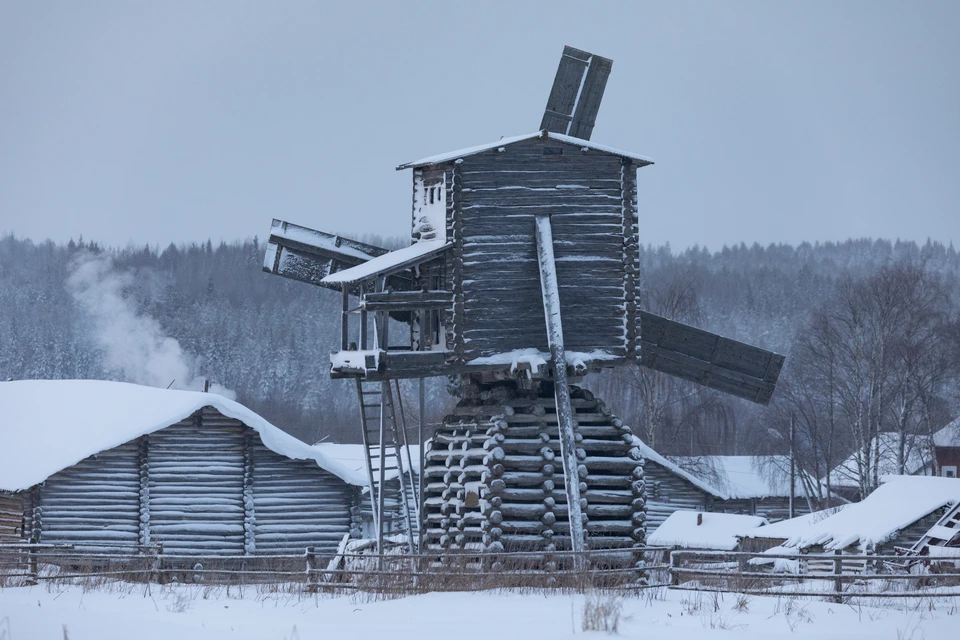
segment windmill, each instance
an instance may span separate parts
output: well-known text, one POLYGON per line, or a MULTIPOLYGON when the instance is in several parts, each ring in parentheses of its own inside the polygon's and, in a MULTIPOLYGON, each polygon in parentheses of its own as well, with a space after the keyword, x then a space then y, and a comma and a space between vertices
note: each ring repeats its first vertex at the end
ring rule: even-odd
MULTIPOLYGON (((571 384, 590 371, 637 364, 762 404, 769 403, 784 358, 779 355, 645 312, 637 307, 639 252, 637 169, 653 163, 649 158, 589 141, 613 61, 565 46, 539 131, 399 165, 413 171, 412 245, 395 252, 274 219, 263 270, 342 292, 341 345, 331 358, 333 377, 355 380, 378 540, 391 525, 385 512, 386 481, 396 474, 401 493, 413 489, 412 461, 402 455, 405 429, 397 429, 398 379, 421 379, 432 376, 461 376, 464 398, 436 431, 422 467, 418 513, 423 550, 535 548, 551 552, 559 548, 640 547, 646 534, 642 461, 630 431, 600 400, 571 384), (390 331, 390 319, 407 324, 402 339, 390 331)), ((413 531, 411 510, 400 500, 399 530, 413 531)))

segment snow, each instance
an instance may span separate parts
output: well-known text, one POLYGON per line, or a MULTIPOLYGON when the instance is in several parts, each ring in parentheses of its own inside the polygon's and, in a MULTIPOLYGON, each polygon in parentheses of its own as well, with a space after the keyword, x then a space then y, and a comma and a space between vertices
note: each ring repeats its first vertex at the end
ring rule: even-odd
POLYGON ((442 239, 418 242, 408 247, 390 252, 353 267, 329 275, 321 281, 326 284, 345 283, 355 283, 375 276, 393 273, 423 261, 453 246, 442 239))
MULTIPOLYGON (((697 475, 701 475, 708 479, 723 492, 727 499, 744 499, 774 497, 785 497, 790 495, 789 456, 701 456, 673 458, 678 466, 690 470, 698 470, 697 475)), ((797 500, 803 500, 802 483, 798 477, 796 481, 797 500)))
POLYGON ((736 548, 739 542, 737 536, 743 532, 767 524, 764 518, 746 515, 679 510, 672 513, 647 540, 648 546, 671 546, 700 549, 732 550, 736 548))
POLYGON ((639 448, 642 455, 646 460, 650 460, 664 467, 676 475, 687 480, 699 488, 717 498, 726 499, 726 494, 697 476, 686 471, 673 462, 664 457, 647 445, 641 441, 638 437, 634 436, 633 445, 639 448))
MULTIPOLYGON (((871 460, 878 447, 880 460, 878 476, 899 474, 898 456, 900 435, 896 433, 886 432, 878 435, 871 444, 871 460)), ((905 472, 910 475, 927 472, 930 465, 932 448, 930 436, 906 435, 906 451, 905 472)), ((860 488, 859 480, 860 476, 857 463, 858 452, 854 452, 851 456, 834 468, 830 473, 831 487, 860 488)), ((827 484, 824 478, 823 485, 827 484)), ((873 466, 871 461, 871 474, 873 466)))
MULTIPOLYGON (((590 596, 561 594, 474 593, 438 593, 378 600, 368 596, 299 596, 250 587, 209 587, 202 585, 152 585, 148 593, 143 586, 122 586, 113 590, 46 585, 0 589, 0 639, 63 638, 109 640, 222 640, 288 640, 334 638, 409 640, 448 636, 463 640, 522 640, 618 637, 626 640, 668 637, 672 640, 812 640, 895 640, 899 638, 948 638, 956 636, 957 617, 949 601, 910 601, 912 608, 881 600, 882 606, 838 606, 830 602, 754 596, 738 607, 737 596, 654 590, 623 599, 618 634, 582 631, 585 603, 590 596)), ((614 602, 599 594, 593 601, 614 602)))
POLYGON ((0 448, 0 490, 13 491, 23 490, 46 480, 49 476, 90 456, 166 427, 188 417, 201 408, 209 406, 257 431, 264 445, 278 454, 295 459, 313 460, 321 467, 351 484, 361 486, 366 484, 365 474, 327 458, 323 452, 289 435, 238 403, 213 393, 163 389, 119 382, 88 380, 28 380, 0 382, 0 436, 4 445, 0 448))
MULTIPOLYGON (((270 235, 279 238, 290 240, 336 253, 362 260, 369 260, 372 256, 346 243, 338 243, 339 238, 334 235, 274 219, 274 223, 271 228, 270 235)), ((271 259, 268 264, 267 260, 271 257, 269 251, 265 258, 264 266, 272 271, 273 263, 271 259)))
MULTIPOLYGON (((551 356, 549 352, 542 352, 535 348, 528 348, 504 352, 470 360, 465 364, 472 365, 510 365, 512 370, 516 370, 520 363, 544 363, 550 360, 551 356)), ((589 352, 565 351, 565 360, 569 366, 575 366, 580 363, 596 361, 614 360, 618 357, 603 350, 594 350, 589 352)))
POLYGON ((371 355, 374 359, 374 370, 379 367, 380 350, 355 350, 353 351, 339 351, 331 354, 331 365, 333 370, 349 369, 353 370, 366 371, 366 357, 371 355))
MULTIPOLYGON (((838 512, 848 505, 844 505, 821 511, 817 511, 781 521, 759 528, 743 532, 742 537, 749 538, 788 539, 803 535, 816 523, 838 512)), ((788 549, 777 553, 794 553, 796 549, 788 549)))
POLYGON ((932 438, 935 446, 940 447, 960 447, 960 418, 958 418, 934 434, 932 438))
POLYGON ((461 149, 423 158, 419 160, 398 165, 397 170, 439 164, 484 152, 506 147, 518 142, 540 138, 549 139, 575 146, 581 149, 593 150, 631 159, 643 164, 653 164, 652 160, 648 157, 620 150, 569 136, 545 131, 538 131, 532 133, 503 138, 495 142, 461 149))
POLYGON ((832 513, 818 512, 781 522, 745 535, 749 537, 781 538, 786 540, 782 546, 792 549, 803 549, 815 545, 822 545, 826 551, 841 549, 856 545, 863 551, 868 545, 879 546, 896 537, 899 531, 943 506, 955 504, 960 500, 960 479, 924 476, 891 476, 884 479, 884 483, 861 502, 847 505, 832 513))
MULTIPOLYGON (((361 444, 318 443, 312 447, 322 453, 325 459, 333 461, 364 477, 363 486, 367 486, 365 455, 361 444)), ((403 458, 402 460, 405 470, 409 462, 415 472, 419 472, 419 450, 417 445, 408 445, 409 458, 401 451, 403 458)), ((394 456, 392 447, 387 447, 387 460, 388 466, 394 466, 393 461, 394 456)), ((395 477, 397 471, 387 471, 387 479, 395 477)), ((374 471, 379 470, 379 460, 373 460, 374 471)))

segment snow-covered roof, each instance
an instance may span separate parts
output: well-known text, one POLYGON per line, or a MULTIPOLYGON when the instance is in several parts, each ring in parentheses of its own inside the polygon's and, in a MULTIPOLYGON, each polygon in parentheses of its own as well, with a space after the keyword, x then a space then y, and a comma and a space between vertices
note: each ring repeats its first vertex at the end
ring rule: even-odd
POLYGON ((257 431, 264 445, 276 453, 294 459, 314 460, 320 467, 355 485, 366 485, 365 474, 284 432, 239 403, 212 393, 162 389, 118 382, 87 380, 28 380, 24 381, 0 382, 0 490, 13 491, 26 489, 45 480, 53 474, 97 453, 110 449, 183 420, 201 408, 209 406, 257 431))
MULTIPOLYGON (((900 474, 898 458, 900 435, 892 432, 884 432, 875 437, 871 445, 871 459, 873 459, 873 452, 879 448, 879 468, 877 472, 879 476, 900 474)), ((925 472, 931 461, 931 440, 930 436, 907 435, 905 443, 906 456, 904 472, 911 475, 925 472)), ((831 486, 856 488, 860 487, 857 457, 860 452, 854 452, 851 456, 835 467, 830 473, 831 486)))
POLYGON ((648 546, 672 546, 699 549, 733 550, 738 544, 738 536, 744 532, 765 525, 768 521, 761 517, 746 515, 678 510, 672 513, 647 539, 648 546))
MULTIPOLYGON (((356 444, 320 443, 312 446, 324 455, 326 459, 334 461, 363 476, 364 480, 361 484, 366 485, 366 465, 363 445, 356 444)), ((405 469, 409 462, 415 472, 419 472, 419 452, 416 445, 408 446, 409 459, 401 449, 402 461, 405 469)), ((394 455, 389 448, 386 457, 388 467, 394 467, 394 455)), ((373 460, 374 471, 379 471, 378 460, 373 460)), ((388 471, 387 478, 396 477, 396 471, 388 471)))
POLYGON ((394 273, 424 261, 443 252, 452 245, 447 243, 442 239, 418 242, 408 247, 390 252, 367 261, 359 265, 326 276, 321 282, 329 284, 344 283, 350 284, 369 279, 376 276, 394 273))
POLYGON ((673 462, 663 456, 641 441, 638 437, 634 436, 633 441, 633 445, 639 448, 641 453, 646 460, 650 460, 662 466, 679 477, 685 479, 704 491, 718 498, 725 499, 727 498, 726 494, 716 487, 707 482, 698 476, 683 469, 673 462))
POLYGON ((946 505, 956 504, 960 499, 960 479, 925 476, 890 476, 884 478, 884 483, 861 502, 846 505, 835 511, 817 512, 777 523, 754 531, 747 532, 745 536, 785 539, 784 548, 799 549, 821 544, 827 550, 843 549, 850 546, 882 545, 895 537, 899 531, 946 505))
POLYGON ((630 152, 620 150, 577 138, 546 131, 537 131, 532 133, 503 138, 495 142, 461 149, 428 157, 412 162, 401 164, 396 168, 399 170, 443 163, 510 145, 519 142, 539 138, 553 140, 582 148, 606 153, 634 160, 644 165, 654 163, 650 158, 630 152))
MULTIPOLYGON (((693 457, 674 458, 678 466, 703 477, 722 492, 727 499, 743 499, 773 497, 785 497, 790 495, 789 456, 701 456, 693 457)), ((802 485, 798 477, 795 492, 802 493, 802 485)))
POLYGON ((946 426, 938 431, 932 436, 934 445, 938 447, 960 447, 960 417, 950 423, 946 426))

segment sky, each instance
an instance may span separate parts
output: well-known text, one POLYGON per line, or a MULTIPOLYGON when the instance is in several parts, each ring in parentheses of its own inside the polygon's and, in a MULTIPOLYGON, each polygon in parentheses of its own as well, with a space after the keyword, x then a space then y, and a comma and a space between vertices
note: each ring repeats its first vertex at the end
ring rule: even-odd
POLYGON ((59 242, 78 237, 118 246, 265 238, 272 217, 355 237, 409 235, 411 175, 394 169, 401 162, 536 130, 565 43, 614 60, 592 141, 651 156, 657 163, 638 171, 642 242, 681 249, 692 246, 843 240, 851 236, 960 243, 960 2, 939 2, 516 2, 184 2, 20 2, 0 0, 0 234, 59 242))

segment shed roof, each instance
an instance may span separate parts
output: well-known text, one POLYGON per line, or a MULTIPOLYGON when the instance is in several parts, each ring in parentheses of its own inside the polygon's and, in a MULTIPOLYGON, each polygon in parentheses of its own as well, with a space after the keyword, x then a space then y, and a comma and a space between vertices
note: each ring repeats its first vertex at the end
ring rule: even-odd
POLYGON ((212 407, 224 415, 238 420, 257 432, 265 446, 278 454, 294 459, 313 460, 322 468, 355 485, 366 485, 365 474, 284 432, 244 406, 214 393, 162 389, 120 382, 89 380, 26 380, 0 383, 0 490, 13 491, 26 489, 43 481, 50 476, 91 456, 181 421, 203 407, 212 407))
POLYGON ((669 515, 667 519, 648 537, 647 542, 650 546, 674 546, 699 549, 733 550, 739 544, 738 535, 766 524, 766 519, 756 516, 708 512, 704 513, 694 511, 678 510, 669 515))
POLYGON ((630 152, 620 150, 577 138, 546 131, 537 131, 532 133, 503 138, 491 143, 461 149, 423 158, 419 160, 398 165, 397 170, 440 164, 520 142, 538 138, 543 139, 548 139, 585 149, 597 151, 633 160, 642 165, 653 164, 653 160, 647 157, 630 152))
POLYGON ((786 539, 783 547, 801 549, 820 544, 827 550, 843 549, 852 546, 881 545, 896 537, 898 532, 946 505, 957 504, 960 499, 960 479, 925 476, 887 476, 882 485, 861 502, 846 505, 839 509, 813 513, 787 520, 763 528, 745 532, 746 537, 786 539))
POLYGON ((369 260, 359 265, 333 273, 323 278, 322 282, 326 284, 339 284, 343 283, 352 284, 382 275, 388 275, 421 263, 433 258, 452 246, 442 239, 417 242, 407 247, 390 252, 369 260))

